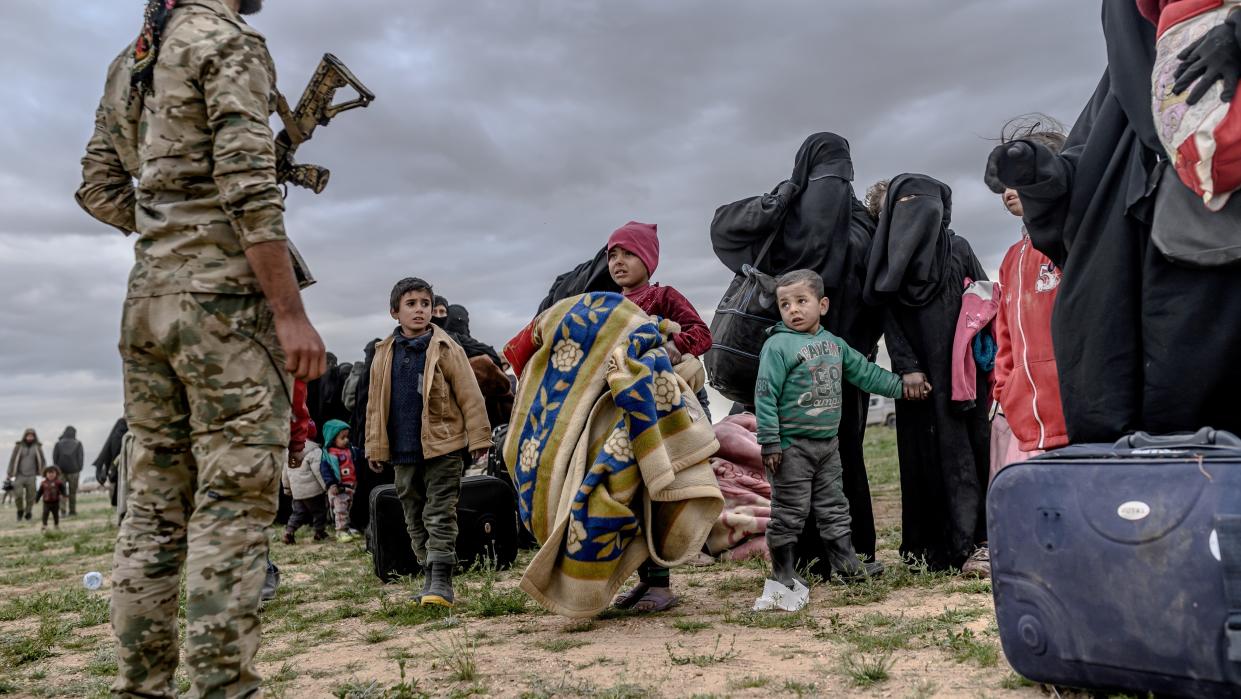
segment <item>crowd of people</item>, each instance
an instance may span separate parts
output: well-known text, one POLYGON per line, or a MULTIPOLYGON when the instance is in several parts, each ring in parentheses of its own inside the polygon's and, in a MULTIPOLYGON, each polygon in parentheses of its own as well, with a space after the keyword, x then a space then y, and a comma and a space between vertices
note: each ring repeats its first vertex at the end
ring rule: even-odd
MULTIPOLYGON (((466 309, 450 305, 423 278, 402 277, 386 301, 396 328, 366 345, 363 361, 340 365, 326 351, 301 302, 300 289, 314 279, 285 233, 275 140, 267 120, 277 104, 273 63, 261 36, 241 18, 259 10, 262 0, 149 0, 142 33, 112 61, 84 162, 78 201, 96 219, 139 237, 121 324, 127 414, 105 446, 123 512, 112 573, 112 626, 117 639, 118 695, 172 696, 178 662, 179 575, 187 572, 185 655, 194 694, 257 691, 258 613, 271 525, 287 496, 286 544, 295 545, 300 526, 347 543, 368 524, 368 491, 380 483, 395 483, 413 552, 425 573, 415 604, 453 606, 457 499, 463 470, 490 449, 501 449, 524 525, 543 545, 523 577, 522 588, 554 611, 587 616, 608 605, 658 612, 676 604, 669 570, 700 551, 724 500, 708 462, 721 446, 704 401, 701 356, 712 351, 711 330, 684 296, 650 280, 660 263, 657 226, 633 221, 615 230, 595 257, 556 279, 533 320, 498 352, 471 336, 466 309), (502 444, 493 444, 492 427, 510 425, 502 444), (639 583, 612 597, 633 572, 639 583)), ((792 175, 769 195, 781 214, 772 227, 712 227, 711 242, 720 260, 736 273, 751 265, 770 275, 778 307, 757 365, 753 401, 739 401, 733 412, 751 414, 773 505, 764 537, 773 573, 755 607, 790 609, 806 603, 798 543, 814 529, 831 574, 850 581, 881 574, 862 443, 868 391, 896 398, 902 507, 902 564, 986 574, 986 486, 996 467, 1069 442, 1108 440, 1136 430, 1241 429, 1233 400, 1241 328, 1210 322, 1241 302, 1241 277, 1222 265, 1188 270, 1167 255, 1200 244, 1207 218, 1166 220, 1163 193, 1182 187, 1163 156, 1149 101, 1157 21, 1170 0, 1105 0, 1109 66, 1093 99, 1067 138, 1048 122, 1010 127, 986 164, 986 182, 1025 225, 992 283, 966 240, 951 230, 952 189, 926 174, 900 173, 856 197, 850 143, 832 132, 810 135, 796 155, 792 175), (892 371, 873 364, 882 337, 892 371), (1187 364, 1200 375, 1200 386, 1182 381, 1187 364)), ((8 468, 27 520, 38 497, 47 513, 73 507, 73 477, 63 489, 31 431, 16 447, 8 468)), ((1198 77, 1234 91, 1241 67, 1241 38, 1221 34, 1185 50, 1175 85, 1179 95, 1198 77)))

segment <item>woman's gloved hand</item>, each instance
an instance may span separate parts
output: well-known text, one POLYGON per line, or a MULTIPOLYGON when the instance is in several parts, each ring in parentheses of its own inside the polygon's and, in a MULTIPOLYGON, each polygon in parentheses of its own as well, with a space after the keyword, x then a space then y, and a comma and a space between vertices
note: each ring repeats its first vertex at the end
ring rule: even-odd
POLYGON ((1035 183, 1036 157, 1034 147, 1023 141, 1013 141, 995 147, 989 156, 983 180, 994 193, 1001 194, 1007 189, 1035 183))
POLYGON ((1235 14, 1224 23, 1213 28, 1181 52, 1177 57, 1182 61, 1174 73, 1175 82, 1172 89, 1174 94, 1181 94, 1192 85, 1194 86, 1187 99, 1188 105, 1194 105, 1204 97, 1209 89, 1218 81, 1224 82, 1221 97, 1224 102, 1231 102, 1236 93, 1238 81, 1241 76, 1241 28, 1236 22, 1235 14))

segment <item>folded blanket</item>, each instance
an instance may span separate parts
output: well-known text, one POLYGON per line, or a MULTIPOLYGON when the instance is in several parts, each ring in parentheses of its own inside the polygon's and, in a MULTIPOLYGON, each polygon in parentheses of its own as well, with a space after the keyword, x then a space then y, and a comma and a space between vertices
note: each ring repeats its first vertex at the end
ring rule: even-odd
POLYGON ((727 417, 715 425, 716 436, 721 446, 711 464, 724 499, 724 508, 707 541, 707 551, 718 558, 738 560, 758 556, 767 557, 765 534, 771 514, 771 487, 767 481, 756 436, 756 422, 753 414, 741 414, 727 417))
POLYGON ((529 335, 533 351, 523 373, 504 453, 518 491, 520 515, 542 546, 523 575, 520 587, 551 612, 573 617, 593 616, 607 607, 621 584, 648 558, 671 567, 699 553, 724 502, 707 459, 719 448, 687 376, 701 384, 702 370, 696 359, 673 368, 663 345, 677 326, 667 321, 656 322, 619 294, 593 293, 561 301, 540 316, 529 335))

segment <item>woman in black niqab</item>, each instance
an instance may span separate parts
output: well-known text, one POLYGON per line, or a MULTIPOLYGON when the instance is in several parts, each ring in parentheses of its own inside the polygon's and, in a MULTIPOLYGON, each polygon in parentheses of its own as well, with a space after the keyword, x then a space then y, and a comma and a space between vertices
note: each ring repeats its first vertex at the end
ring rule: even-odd
MULTIPOLYGON (((893 372, 905 376, 924 374, 932 389, 927 400, 897 402, 897 435, 902 497, 902 555, 909 561, 924 561, 932 571, 960 567, 985 538, 985 491, 989 461, 988 401, 954 402, 951 398, 953 341, 967 279, 984 280, 986 275, 967 241, 950 231, 951 192, 947 185, 924 175, 906 175, 891 180, 870 254, 864 295, 872 303, 887 302, 889 312, 885 335, 893 372)), ((977 396, 989 396, 988 373, 977 372, 977 396)))
MULTIPOLYGON (((756 260, 767 236, 742 235, 733 230, 712 230, 712 244, 719 259, 736 273, 747 263, 773 275, 797 269, 811 269, 821 274, 830 303, 829 313, 823 318, 823 326, 862 354, 873 356, 882 332, 882 310, 866 306, 861 299, 867 256, 874 225, 864 206, 857 200, 852 184, 854 170, 848 140, 831 132, 811 134, 799 148, 789 181, 796 187, 781 228, 765 260, 756 260)), ((842 388, 842 416, 839 434, 844 490, 849 502, 855 551, 872 560, 874 556, 876 540, 872 505, 862 446, 869 396, 846 382, 842 388)), ((805 530, 815 531, 809 522, 805 530)))
POLYGON ((1241 383, 1241 302, 1241 269, 1235 267, 1188 268, 1168 262, 1150 239, 1158 186, 1182 186, 1176 178, 1160 181, 1164 164, 1151 110, 1151 74, 1155 50, 1154 27, 1141 16, 1133 0, 1104 0, 1102 14, 1109 64, 1093 96, 1073 128, 1059 157, 1037 143, 1023 142, 1025 147, 999 146, 993 153, 987 173, 993 188, 1006 184, 1019 191, 1032 243, 1064 270, 1051 325, 1069 439, 1074 443, 1111 441, 1138 429, 1156 432, 1192 431, 1207 425, 1220 429, 1241 430, 1241 414, 1235 394, 1241 383))

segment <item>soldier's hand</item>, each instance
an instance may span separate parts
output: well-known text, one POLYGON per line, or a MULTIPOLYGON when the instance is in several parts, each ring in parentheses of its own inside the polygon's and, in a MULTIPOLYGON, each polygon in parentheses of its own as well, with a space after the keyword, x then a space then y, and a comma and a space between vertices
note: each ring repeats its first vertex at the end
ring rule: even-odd
POLYGON ((278 340, 287 357, 286 368, 295 378, 304 381, 308 381, 318 378, 326 372, 326 352, 324 342, 303 313, 300 317, 285 317, 277 316, 275 322, 278 340))

